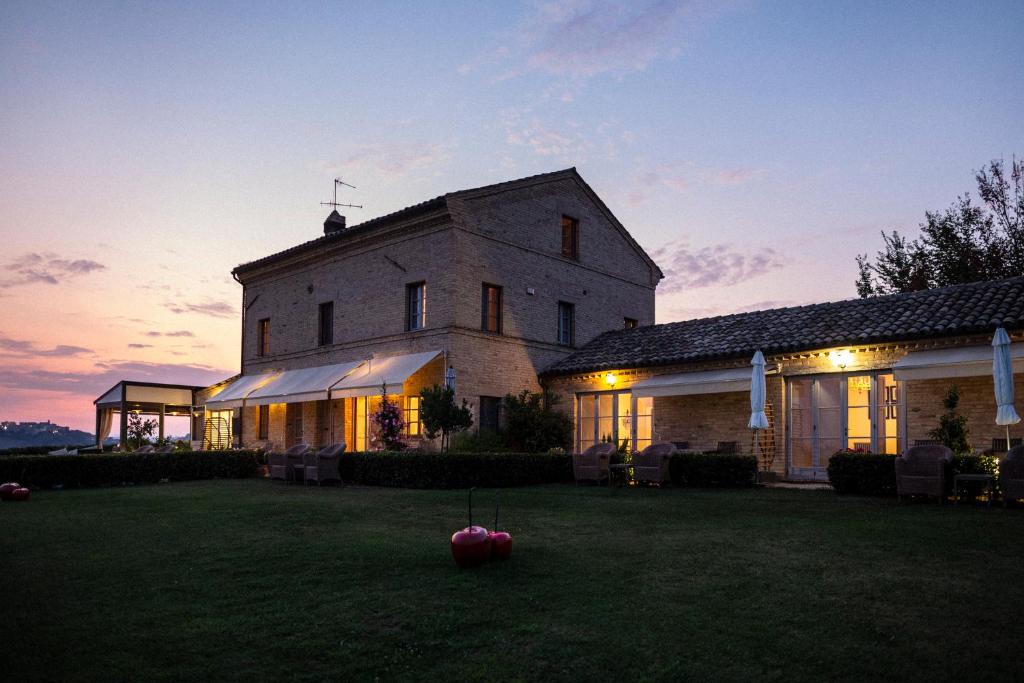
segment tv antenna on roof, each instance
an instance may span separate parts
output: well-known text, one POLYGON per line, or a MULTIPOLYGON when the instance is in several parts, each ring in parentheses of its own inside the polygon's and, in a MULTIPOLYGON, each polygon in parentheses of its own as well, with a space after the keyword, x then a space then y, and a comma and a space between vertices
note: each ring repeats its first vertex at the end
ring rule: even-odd
POLYGON ((334 178, 334 184, 333 201, 329 202, 321 202, 320 205, 328 205, 333 207, 336 209, 339 207, 364 208, 360 205, 340 203, 337 202, 338 196, 338 186, 343 185, 353 189, 357 189, 356 187, 343 181, 339 178, 334 178))

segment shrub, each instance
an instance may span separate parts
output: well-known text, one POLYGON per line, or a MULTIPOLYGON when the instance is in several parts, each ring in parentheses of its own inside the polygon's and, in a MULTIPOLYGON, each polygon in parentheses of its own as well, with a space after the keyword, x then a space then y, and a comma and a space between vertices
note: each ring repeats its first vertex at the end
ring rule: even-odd
POLYGON ((514 450, 508 444, 502 433, 488 430, 472 431, 463 432, 453 435, 450 452, 477 453, 511 452, 514 450))
POLYGON ((571 456, 566 454, 483 453, 358 452, 342 454, 340 464, 341 474, 344 482, 364 485, 393 487, 447 489, 478 487, 508 487, 572 481, 573 477, 571 456))
POLYGON ((93 487, 126 484, 158 483, 162 480, 178 481, 223 478, 243 478, 256 476, 260 456, 254 451, 197 451, 160 454, 106 454, 63 456, 14 456, 0 459, 0 481, 16 481, 24 485, 37 488, 66 487, 93 487))
POLYGON ((441 451, 448 451, 451 435, 465 430, 472 426, 473 422, 467 401, 463 399, 461 406, 455 404, 454 389, 446 386, 442 387, 436 384, 430 388, 426 388, 421 391, 420 416, 425 436, 429 439, 435 439, 439 434, 441 438, 440 447, 441 451))
POLYGON ((711 452, 702 454, 688 453, 678 453, 672 456, 670 463, 670 473, 673 484, 701 487, 742 487, 751 486, 756 482, 757 460, 754 456, 744 455, 727 455, 711 452))
POLYGON ((896 456, 892 455, 842 451, 831 456, 828 466, 829 480, 834 490, 841 494, 855 494, 892 496, 896 494, 895 462, 896 456))
MULTIPOLYGON (((994 476, 994 495, 1000 495, 998 472, 998 457, 993 455, 955 455, 953 465, 954 474, 988 474, 994 476)), ((986 490, 986 485, 981 482, 962 482, 960 486, 961 495, 978 495, 986 490)), ((950 483, 950 490, 952 493, 952 483, 950 483)))
POLYGON ((549 393, 540 393, 524 390, 517 396, 509 394, 504 397, 503 403, 506 419, 506 438, 513 449, 528 452, 541 452, 556 448, 567 448, 571 446, 572 438, 572 421, 568 415, 556 409, 558 397, 549 393))
POLYGON ((966 416, 957 414, 957 408, 959 401, 959 388, 954 384, 949 387, 946 397, 942 400, 945 411, 940 418, 939 427, 929 433, 931 437, 949 448, 957 455, 970 453, 969 434, 966 416))

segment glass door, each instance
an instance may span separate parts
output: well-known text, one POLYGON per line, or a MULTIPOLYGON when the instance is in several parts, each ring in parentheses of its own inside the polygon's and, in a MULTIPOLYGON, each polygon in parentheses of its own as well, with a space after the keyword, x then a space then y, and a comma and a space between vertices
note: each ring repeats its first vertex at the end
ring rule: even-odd
POLYGON ((634 398, 629 391, 578 394, 576 414, 576 448, 578 453, 598 443, 605 442, 614 443, 620 451, 633 452, 652 444, 653 398, 634 398))
POLYGON ((890 373, 853 375, 831 375, 787 379, 788 397, 787 440, 790 478, 806 480, 827 480, 828 459, 839 450, 848 449, 880 453, 899 453, 902 447, 901 429, 903 405, 901 384, 890 373))

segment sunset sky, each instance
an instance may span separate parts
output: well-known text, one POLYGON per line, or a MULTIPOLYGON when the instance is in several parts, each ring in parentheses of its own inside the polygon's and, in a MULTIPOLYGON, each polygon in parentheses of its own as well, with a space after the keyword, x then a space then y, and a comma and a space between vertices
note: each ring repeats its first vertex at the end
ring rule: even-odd
POLYGON ((239 371, 239 288, 230 277, 232 266, 318 236, 335 174, 359 187, 342 198, 367 208, 347 211, 350 225, 439 194, 574 165, 669 276, 658 290, 658 322, 854 296, 855 253, 879 249, 881 229, 915 230, 926 209, 942 209, 973 186, 973 171, 994 158, 1024 154, 1024 3, 721 2, 277 3, 47 3, 5 0, 0 15, 0 420, 51 420, 93 431, 92 399, 122 378, 207 384, 239 371))

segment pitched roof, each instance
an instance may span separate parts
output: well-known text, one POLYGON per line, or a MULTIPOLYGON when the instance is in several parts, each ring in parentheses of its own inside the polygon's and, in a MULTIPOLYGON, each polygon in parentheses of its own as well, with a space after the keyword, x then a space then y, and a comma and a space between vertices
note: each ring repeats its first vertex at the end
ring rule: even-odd
POLYGON ((485 194, 503 191, 517 185, 530 184, 551 180, 563 176, 576 178, 593 197, 598 204, 619 227, 630 242, 657 272, 661 277, 661 272, 657 266, 621 225, 601 199, 581 177, 575 167, 568 168, 484 186, 447 193, 350 227, 346 229, 330 233, 270 255, 237 266, 231 273, 235 274, 252 270, 297 254, 316 251, 327 246, 343 242, 355 235, 360 235, 375 229, 436 210, 447 210, 449 200, 480 194, 485 194))
POLYGON ((767 310, 670 323, 604 333, 573 354, 552 365, 541 374, 547 376, 589 372, 618 368, 670 365, 752 355, 757 349, 767 354, 806 351, 830 347, 924 339, 991 332, 1000 325, 1013 329, 1024 329, 1024 276, 1000 280, 966 284, 915 292, 767 310))

